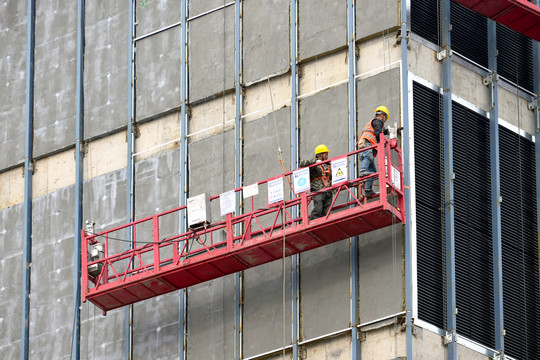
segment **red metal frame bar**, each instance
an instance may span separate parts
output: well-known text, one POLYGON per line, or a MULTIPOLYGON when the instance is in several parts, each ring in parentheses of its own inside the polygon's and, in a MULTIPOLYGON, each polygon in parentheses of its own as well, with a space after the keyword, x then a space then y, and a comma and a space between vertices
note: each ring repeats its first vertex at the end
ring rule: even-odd
MULTIPOLYGON (((287 256, 307 250, 378 228, 405 221, 404 207, 402 154, 395 140, 388 140, 381 133, 381 141, 378 145, 348 153, 347 157, 355 156, 361 152, 378 147, 378 172, 371 175, 342 182, 322 191, 336 191, 330 209, 324 217, 310 221, 308 217, 308 202, 319 192, 304 192, 290 199, 273 204, 265 208, 254 210, 252 198, 250 211, 242 214, 227 214, 224 220, 202 228, 160 239, 159 220, 166 216, 177 216, 186 207, 180 207, 95 234, 82 233, 82 257, 83 301, 90 300, 105 311, 264 263, 281 257, 284 244, 287 256), (115 239, 110 235, 125 229, 132 230, 134 249, 112 254, 108 244, 115 239), (353 189, 360 188, 367 178, 378 178, 380 191, 379 196, 368 200, 361 194, 356 195, 353 189), (105 243, 105 257, 96 261, 88 262, 88 248, 102 238, 105 243), (88 274, 88 265, 102 264, 100 275, 94 277, 88 274), (136 227, 145 224, 151 224, 152 234, 137 234, 136 227), (399 186, 394 186, 392 180, 392 167, 400 174, 399 186), (339 205, 336 201, 341 193, 347 194, 347 200, 339 205), (397 154, 398 163, 394 164, 391 160, 392 150, 397 154), (302 215, 295 219, 295 210, 299 205, 302 215), (162 257, 161 250, 170 250, 172 255, 162 257), (235 227, 242 229, 238 235, 234 233, 235 227), (152 239, 147 244, 139 239, 152 239)), ((211 197, 211 201, 219 199, 219 195, 211 197)), ((257 183, 264 184, 275 177, 257 183)), ((282 176, 292 176, 291 171, 282 176)))

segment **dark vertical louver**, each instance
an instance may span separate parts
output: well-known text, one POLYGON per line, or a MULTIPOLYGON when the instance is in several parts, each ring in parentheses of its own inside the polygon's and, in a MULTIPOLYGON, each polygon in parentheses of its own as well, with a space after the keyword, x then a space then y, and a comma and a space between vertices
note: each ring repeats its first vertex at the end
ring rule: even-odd
POLYGON ((494 348, 493 284, 491 223, 489 125, 487 119, 454 102, 452 107, 453 123, 454 172, 456 176, 454 184, 455 212, 454 222, 455 233, 456 301, 458 309, 457 324, 457 333, 494 348))
MULTIPOLYGON (((458 4, 451 3, 451 22, 452 26, 451 39, 451 45, 452 49, 464 56, 481 65, 487 68, 487 19, 480 15, 458 4)), ((411 28, 413 32, 434 43, 440 45, 439 41, 440 37, 438 25, 439 1, 427 0, 411 0, 411 28)))
POLYGON ((500 127, 500 158, 501 192, 503 199, 501 207, 502 219, 504 319, 506 332, 505 343, 507 354, 518 359, 540 359, 540 303, 538 257, 538 246, 536 230, 536 220, 535 155, 534 144, 506 128, 500 127))
MULTIPOLYGON (((456 296, 458 309, 457 326, 458 333, 489 347, 494 347, 494 316, 491 224, 489 123, 486 118, 454 102, 452 110, 453 116, 455 191, 456 296)), ((540 308, 538 246, 536 228, 535 154, 533 143, 500 126, 500 167, 502 203, 502 228, 504 307, 506 335, 505 342, 507 354, 518 359, 540 359, 540 308)), ((445 320, 444 234, 443 201, 444 190, 443 175, 444 165, 441 150, 443 135, 441 127, 440 99, 437 93, 413 82, 413 107, 415 135, 415 175, 417 222, 418 293, 419 317, 443 329, 445 320)))
POLYGON ((534 72, 532 54, 532 40, 502 25, 497 24, 498 74, 512 82, 517 84, 532 92, 534 91, 534 72))
POLYGON ((415 155, 415 174, 417 234, 418 282, 418 302, 419 318, 444 329, 445 297, 444 274, 444 218, 441 209, 443 205, 442 197, 443 191, 443 160, 441 156, 442 133, 439 106, 439 95, 435 92, 413 82, 414 116, 415 135, 414 139, 415 155))

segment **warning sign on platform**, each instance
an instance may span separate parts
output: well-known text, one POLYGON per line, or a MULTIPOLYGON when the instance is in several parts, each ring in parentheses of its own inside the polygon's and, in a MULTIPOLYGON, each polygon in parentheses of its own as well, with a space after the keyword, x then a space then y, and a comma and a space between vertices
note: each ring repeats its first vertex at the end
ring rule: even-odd
POLYGON ((283 177, 279 177, 279 178, 272 180, 268 181, 267 185, 268 193, 268 204, 271 204, 279 201, 283 201, 284 199, 283 182, 283 177))
POLYGON ((347 157, 337 159, 331 161, 332 173, 332 185, 347 181, 347 157))
POLYGON ((310 189, 310 179, 309 168, 303 168, 293 171, 294 189, 295 194, 298 194, 302 192, 306 191, 310 189))
POLYGON ((244 186, 243 189, 243 199, 248 198, 253 196, 258 195, 258 184, 256 183, 253 184, 248 186, 244 186))
POLYGON ((220 194, 220 204, 221 216, 225 216, 227 214, 235 212, 236 202, 235 200, 236 198, 234 189, 225 193, 220 194))

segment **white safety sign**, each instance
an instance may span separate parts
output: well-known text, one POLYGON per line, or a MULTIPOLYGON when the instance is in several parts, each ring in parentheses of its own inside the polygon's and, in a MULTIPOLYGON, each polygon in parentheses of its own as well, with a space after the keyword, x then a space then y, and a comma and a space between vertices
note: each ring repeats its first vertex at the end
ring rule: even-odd
POLYGON ((307 168, 303 168, 293 171, 294 189, 295 194, 300 194, 298 193, 304 192, 310 189, 310 179, 309 168, 305 167, 307 168))
POLYGON ((283 201, 284 199, 283 182, 283 178, 282 176, 278 178, 273 180, 268 181, 267 185, 268 195, 268 204, 271 204, 279 201, 283 201))
POLYGON ((334 185, 342 182, 347 181, 347 157, 343 157, 331 161, 332 175, 332 185, 334 185))
POLYGON ((236 191, 232 190, 225 193, 220 194, 220 202, 221 216, 224 216, 230 213, 231 213, 235 212, 236 200, 235 192, 236 191))
POLYGON ((256 183, 253 184, 248 186, 244 186, 243 189, 243 198, 245 199, 254 196, 258 195, 258 184, 256 183))

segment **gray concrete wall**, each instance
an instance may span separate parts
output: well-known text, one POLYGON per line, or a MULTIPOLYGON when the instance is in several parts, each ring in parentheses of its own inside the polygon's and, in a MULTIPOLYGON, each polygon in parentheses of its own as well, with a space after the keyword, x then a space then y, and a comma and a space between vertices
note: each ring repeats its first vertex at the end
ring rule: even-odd
POLYGON ((62 0, 58 1, 44 1, 36 2, 35 68, 34 101, 34 156, 39 156, 73 144, 75 140, 76 84, 77 3, 69 0, 62 0))
POLYGON ((248 0, 243 2, 243 15, 242 19, 243 33, 243 75, 245 83, 250 83, 260 79, 266 76, 284 72, 289 69, 289 46, 289 0, 259 1, 261 0, 248 0))
MULTIPOLYGON (((99 176, 85 182, 83 188, 83 221, 88 219, 96 222, 95 231, 99 232, 126 223, 126 173, 124 169, 99 176)), ((81 313, 81 358, 87 356, 91 358, 124 358, 125 344, 125 311, 121 309, 110 312, 103 316, 101 310, 91 303, 87 302, 82 304, 81 313)), ((126 249, 126 242, 111 241, 109 245, 115 251, 120 252, 126 249)), ((114 234, 120 239, 126 239, 126 232, 122 231, 114 234)), ((72 316, 72 310, 67 312, 72 316)))
POLYGON ((311 0, 299 1, 298 7, 299 25, 299 55, 300 59, 306 59, 347 45, 347 1, 343 0, 321 1, 311 0))
POLYGON ((0 34, 0 76, 0 97, 9 101, 0 101, 0 154, 9 154, 9 156, 0 156, 0 169, 14 165, 23 161, 24 157, 25 120, 26 113, 25 109, 26 73, 26 49, 27 3, 22 1, 12 1, 4 3, 0 12, 0 23, 2 27, 0 34))
MULTIPOLYGON (((179 349, 179 292, 171 293, 134 304, 134 341, 134 358, 150 358, 157 357, 167 359, 177 357, 179 349)), ((175 150, 156 157, 137 162, 135 170, 135 196, 136 220, 180 206, 178 181, 180 169, 180 150, 175 150)), ((179 221, 178 214, 160 218, 160 239, 178 232, 179 228, 179 221)), ((138 234, 152 234, 152 229, 150 223, 137 227, 138 234)), ((163 259, 172 257, 172 251, 168 249, 160 252, 163 259)), ((142 259, 148 264, 153 262, 152 253, 147 257, 142 259)), ((143 236, 142 241, 148 241, 148 236, 143 236)))
POLYGON ((74 243, 73 239, 74 219, 74 187, 66 187, 61 190, 34 200, 33 204, 32 245, 32 262, 30 303, 31 303, 29 328, 30 334, 30 356, 37 358, 55 358, 59 359, 69 357, 71 350, 73 293, 73 255, 74 243))
POLYGON ((365 0, 356 6, 356 39, 362 39, 377 34, 400 25, 399 22, 400 5, 398 0, 386 0, 382 1, 378 0, 365 0))
POLYGON ((140 120, 180 107, 181 73, 180 75, 181 65, 180 57, 181 27, 176 27, 137 42, 136 71, 137 76, 136 87, 137 100, 136 105, 136 118, 140 120))
POLYGON ((234 6, 230 6, 189 22, 189 76, 190 80, 189 97, 192 102, 221 93, 226 90, 231 89, 234 85, 234 67, 235 63, 234 46, 234 21, 235 17, 234 6))
POLYGON ((374 117, 374 111, 378 106, 383 105, 387 107, 390 114, 390 118, 385 125, 394 127, 394 121, 401 125, 400 102, 400 72, 399 68, 395 68, 365 79, 357 81, 357 98, 358 104, 357 108, 358 128, 358 136, 361 133, 366 123, 374 117))
POLYGON ((21 332, 21 323, 22 309, 21 304, 22 284, 22 261, 25 241, 23 225, 24 207, 21 203, 0 211, 0 237, 3 239, 0 242, 0 252, 1 256, 0 265, 1 269, 0 276, 0 335, 0 358, 7 359, 13 359, 20 358, 21 332))
POLYGON ((127 34, 129 27, 128 3, 115 1, 105 2, 88 1, 86 5, 85 22, 85 53, 84 76, 84 138, 90 138, 111 132, 127 125, 127 114, 129 53, 128 49, 129 41, 127 34))

